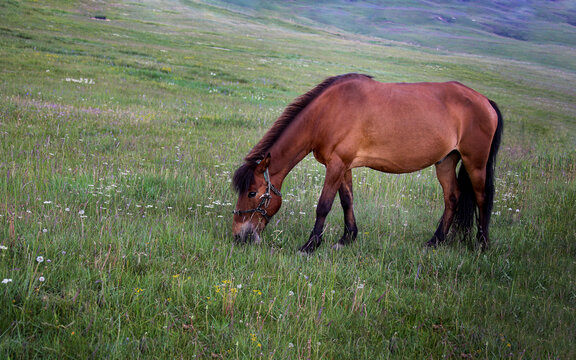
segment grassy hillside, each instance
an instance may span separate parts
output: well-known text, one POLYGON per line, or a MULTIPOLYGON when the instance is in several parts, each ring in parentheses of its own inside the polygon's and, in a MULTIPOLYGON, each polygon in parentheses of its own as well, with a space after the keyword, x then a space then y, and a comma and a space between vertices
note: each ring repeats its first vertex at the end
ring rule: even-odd
MULTIPOLYGON (((0 280, 0 358, 218 358, 323 359, 400 358, 575 358, 576 316, 576 209, 576 74, 571 64, 573 46, 491 37, 495 49, 515 48, 521 59, 464 48, 437 50, 390 39, 356 35, 349 29, 335 31, 316 19, 280 19, 277 8, 251 10, 202 1, 11 1, 0 1, 0 280), (505 116, 505 133, 498 163, 492 247, 482 254, 470 243, 452 243, 431 251, 424 248, 442 212, 441 192, 432 168, 400 177, 358 168, 354 173, 355 207, 361 232, 357 242, 337 253, 329 248, 342 232, 341 208, 336 204, 328 220, 324 245, 310 258, 295 255, 313 225, 314 208, 323 182, 324 169, 308 156, 290 175, 283 186, 284 206, 264 234, 264 244, 241 246, 232 242, 230 223, 235 196, 230 187, 230 175, 290 101, 326 77, 347 72, 369 73, 381 81, 431 81, 458 80, 484 93, 499 104, 505 116), (546 54, 525 51, 542 45, 546 54)), ((447 44, 445 37, 432 34, 429 39, 447 44)))
POLYGON ((502 1, 495 0, 465 1, 460 0, 412 1, 371 0, 303 1, 213 0, 213 3, 266 18, 280 19, 300 23, 338 33, 351 33, 398 41, 443 52, 464 52, 483 56, 490 55, 545 64, 574 71, 576 67, 574 48, 576 44, 576 1, 534 1, 530 0, 502 1))

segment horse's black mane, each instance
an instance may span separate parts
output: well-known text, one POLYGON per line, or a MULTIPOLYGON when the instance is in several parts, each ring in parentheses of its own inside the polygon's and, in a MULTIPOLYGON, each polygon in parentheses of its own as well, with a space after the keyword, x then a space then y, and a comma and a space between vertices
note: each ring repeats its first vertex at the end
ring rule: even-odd
POLYGON ((346 80, 357 78, 372 78, 371 76, 354 73, 351 73, 327 78, 311 90, 297 98, 289 105, 285 109, 278 119, 274 123, 261 140, 254 147, 245 158, 245 163, 237 169, 233 177, 232 184, 235 190, 239 193, 246 192, 253 180, 254 172, 254 168, 258 161, 263 159, 272 145, 277 141, 284 131, 300 113, 307 106, 327 89, 337 83, 346 80))

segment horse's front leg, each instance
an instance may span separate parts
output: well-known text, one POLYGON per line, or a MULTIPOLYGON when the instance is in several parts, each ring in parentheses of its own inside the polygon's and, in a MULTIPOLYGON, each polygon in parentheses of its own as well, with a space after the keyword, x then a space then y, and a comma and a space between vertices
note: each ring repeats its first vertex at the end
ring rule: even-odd
POLYGON ((323 231, 326 218, 331 209, 336 193, 340 187, 344 176, 343 167, 341 163, 340 166, 327 166, 326 176, 323 188, 316 210, 316 219, 314 227, 307 242, 300 247, 299 251, 306 254, 312 253, 321 244, 323 231))
POLYGON ((344 222, 345 226, 343 235, 337 243, 332 247, 335 249, 339 249, 352 242, 357 238, 358 231, 353 209, 353 197, 352 174, 351 170, 349 170, 345 173, 344 178, 338 191, 344 214, 344 222))

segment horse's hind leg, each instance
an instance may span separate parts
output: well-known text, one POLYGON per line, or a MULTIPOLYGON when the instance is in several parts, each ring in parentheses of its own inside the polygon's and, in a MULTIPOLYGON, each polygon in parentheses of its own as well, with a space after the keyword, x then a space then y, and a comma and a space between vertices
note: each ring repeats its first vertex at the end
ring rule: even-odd
POLYGON ((444 242, 452 224, 458 203, 458 200, 460 193, 456 176, 456 167, 460 157, 459 152, 452 152, 440 162, 436 164, 436 174, 443 190, 445 208, 437 229, 434 235, 426 244, 433 247, 440 243, 444 242))
POLYGON ((485 167, 481 167, 469 171, 470 178, 474 192, 478 210, 478 224, 477 239, 482 249, 486 249, 489 244, 488 228, 491 216, 490 209, 487 205, 486 186, 486 171, 485 167))
POLYGON ((338 249, 352 242, 356 239, 358 231, 353 209, 353 198, 352 175, 351 170, 348 170, 345 174, 341 185, 339 189, 339 195, 344 214, 344 219, 345 227, 343 236, 340 239, 333 247, 334 249, 338 249))

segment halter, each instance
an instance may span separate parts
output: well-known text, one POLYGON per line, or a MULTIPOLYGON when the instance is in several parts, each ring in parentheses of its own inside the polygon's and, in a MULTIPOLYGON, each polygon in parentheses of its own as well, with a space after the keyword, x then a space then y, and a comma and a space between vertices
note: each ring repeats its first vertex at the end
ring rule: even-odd
MULTIPOLYGON (((264 179, 267 183, 267 187, 266 191, 260 198, 260 202, 256 208, 247 210, 234 210, 233 213, 238 215, 246 213, 259 213, 268 223, 272 217, 267 214, 267 210, 266 210, 269 205, 271 198, 271 191, 280 197, 282 197, 281 192, 271 183, 268 168, 266 168, 264 172, 264 179)), ((256 162, 259 163, 260 161, 256 162)))

